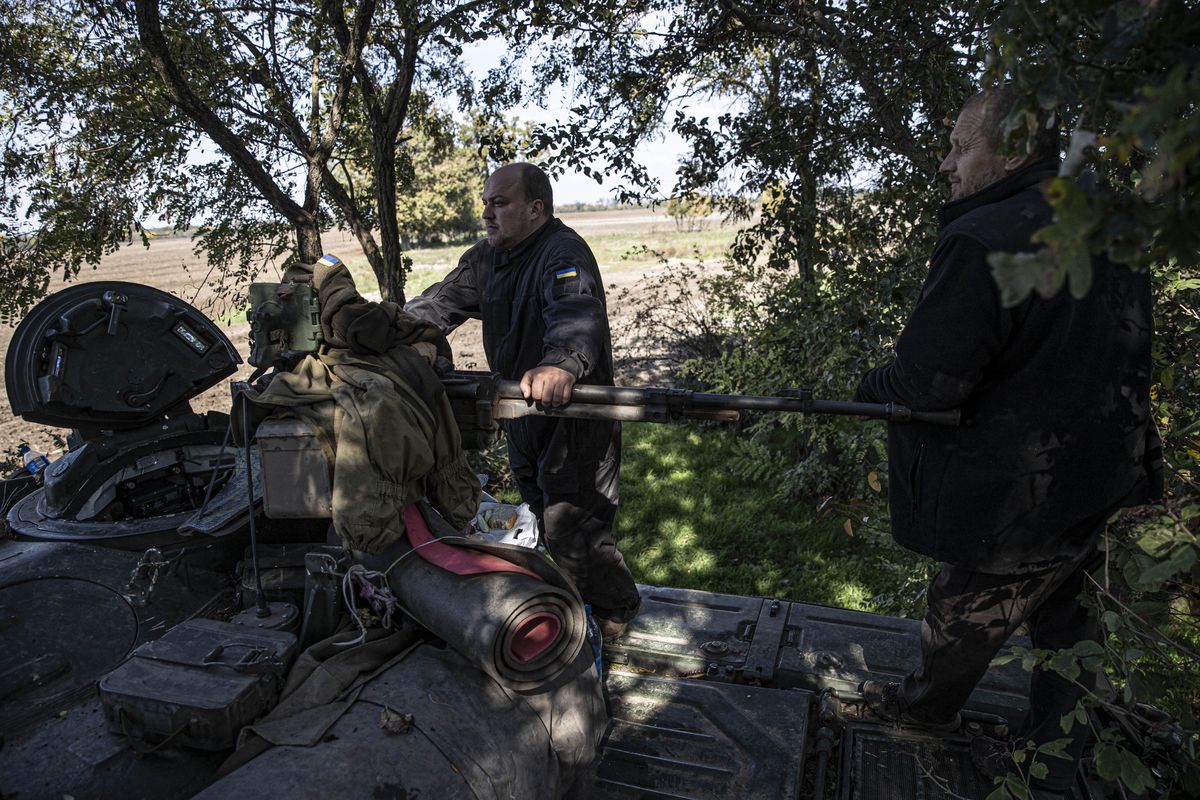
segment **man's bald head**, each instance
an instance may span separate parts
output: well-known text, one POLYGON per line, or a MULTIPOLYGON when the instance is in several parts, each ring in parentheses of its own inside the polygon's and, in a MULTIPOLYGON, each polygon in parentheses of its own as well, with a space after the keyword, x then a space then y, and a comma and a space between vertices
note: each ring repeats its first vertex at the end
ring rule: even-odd
POLYGON ((486 180, 483 195, 484 209, 482 214, 489 242, 501 250, 514 247, 544 225, 551 218, 553 210, 552 191, 548 177, 538 166, 527 163, 514 163, 497 168, 486 180))
POLYGON ((517 162, 500 167, 492 173, 493 177, 502 175, 506 178, 513 177, 520 186, 526 201, 531 202, 537 199, 541 201, 545 216, 549 217, 553 216, 553 199, 551 182, 547 175, 541 168, 534 164, 526 162, 517 162))

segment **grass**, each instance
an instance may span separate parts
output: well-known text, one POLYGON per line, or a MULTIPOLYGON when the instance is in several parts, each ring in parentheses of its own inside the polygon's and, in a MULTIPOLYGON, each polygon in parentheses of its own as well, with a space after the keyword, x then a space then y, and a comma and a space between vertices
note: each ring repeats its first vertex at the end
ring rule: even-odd
POLYGON ((736 231, 731 228, 715 228, 691 232, 679 232, 672 227, 660 226, 650 230, 621 233, 589 234, 586 238, 602 269, 616 271, 647 268, 657 265, 656 253, 673 260, 698 258, 712 260, 722 257, 733 240, 736 231))
POLYGON ((638 582, 735 594, 770 596, 860 610, 879 610, 872 598, 895 589, 895 577, 878 568, 880 561, 892 561, 898 554, 892 544, 846 534, 841 517, 820 518, 811 504, 790 504, 774 496, 771 486, 738 477, 729 469, 735 454, 733 434, 724 430, 642 423, 625 425, 618 532, 621 549, 638 582))

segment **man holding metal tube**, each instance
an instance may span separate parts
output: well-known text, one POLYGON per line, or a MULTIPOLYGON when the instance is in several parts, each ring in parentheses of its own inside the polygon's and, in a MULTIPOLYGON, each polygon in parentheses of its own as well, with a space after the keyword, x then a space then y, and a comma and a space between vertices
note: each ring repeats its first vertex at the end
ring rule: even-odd
MULTIPOLYGON (((1078 600, 1108 516, 1117 508, 1148 501, 1155 495, 1157 436, 1150 421, 1151 301, 1149 276, 1097 256, 1092 259, 1090 291, 1078 299, 1065 290, 1047 298, 1034 293, 1012 307, 1002 305, 989 258, 992 253, 1026 253, 1035 249, 1033 235, 1054 219, 1043 189, 1057 175, 1058 131, 1041 131, 1027 156, 1003 151, 1004 124, 1020 96, 1007 84, 975 95, 964 105, 951 134, 951 150, 940 167, 952 184, 952 199, 938 212, 941 226, 922 294, 897 342, 895 360, 865 374, 854 400, 902 403, 921 410, 960 408, 963 422, 957 429, 924 424, 889 426, 889 497, 893 535, 900 544, 944 562, 929 588, 919 667, 898 683, 872 680, 861 685, 862 697, 881 717, 943 730, 956 728, 961 708, 999 650, 1019 626, 1026 622, 1035 648, 1058 650, 1101 637, 1098 625, 1078 600)), ((1029 717, 1016 743, 997 749, 1002 758, 1029 739, 1039 745, 1063 737, 1060 720, 1095 682, 1096 674, 1085 669, 1075 682, 1043 669, 1033 675, 1029 717)), ((1050 774, 1033 781, 1034 797, 1059 797, 1073 774, 1073 761, 1049 759, 1050 774)), ((1085 736, 1078 726, 1070 753, 1078 757, 1085 736)))
MULTIPOLYGON (((484 347, 490 368, 505 379, 518 380, 524 399, 557 409, 570 403, 575 384, 613 385, 612 348, 604 292, 598 266, 586 242, 554 216, 550 179, 536 165, 517 163, 498 168, 485 182, 483 219, 488 237, 467 251, 446 278, 406 304, 407 312, 433 323, 447 334, 469 318, 482 320, 484 347)), ((612 532, 618 503, 621 425, 614 421, 531 416, 501 421, 507 437, 510 465, 522 497, 536 514, 550 552, 575 581, 584 600, 590 604, 605 636, 618 635, 641 604, 637 589, 612 532)))

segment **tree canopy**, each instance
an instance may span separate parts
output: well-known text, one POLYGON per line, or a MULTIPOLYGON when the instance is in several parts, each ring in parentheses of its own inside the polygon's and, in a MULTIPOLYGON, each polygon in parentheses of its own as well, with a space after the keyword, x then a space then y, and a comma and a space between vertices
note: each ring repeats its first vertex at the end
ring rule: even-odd
POLYGON ((0 310, 9 319, 44 292, 51 269, 70 275, 128 241, 149 219, 160 218, 179 230, 198 227, 198 245, 232 289, 244 283, 264 262, 287 255, 311 262, 321 255, 320 233, 335 221, 353 230, 386 296, 402 300, 404 275, 397 214, 397 169, 407 130, 437 127, 449 107, 470 107, 478 87, 459 62, 463 45, 505 29, 514 43, 522 40, 521 5, 499 1, 375 3, 179 3, 172 0, 72 1, 52 4, 6 0, 1 69, 4 204, 0 214, 1 276, 10 287, 0 310), (356 185, 347 160, 365 158, 369 180, 356 185))

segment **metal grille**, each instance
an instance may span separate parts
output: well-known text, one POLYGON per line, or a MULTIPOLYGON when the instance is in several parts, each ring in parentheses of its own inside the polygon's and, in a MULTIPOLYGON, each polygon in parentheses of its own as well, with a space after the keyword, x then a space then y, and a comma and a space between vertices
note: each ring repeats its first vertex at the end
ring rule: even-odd
POLYGON ((991 780, 978 774, 972 763, 968 741, 962 740, 943 740, 903 733, 888 729, 852 729, 843 772, 843 800, 893 800, 897 798, 912 798, 916 800, 983 800, 994 788, 991 780))

